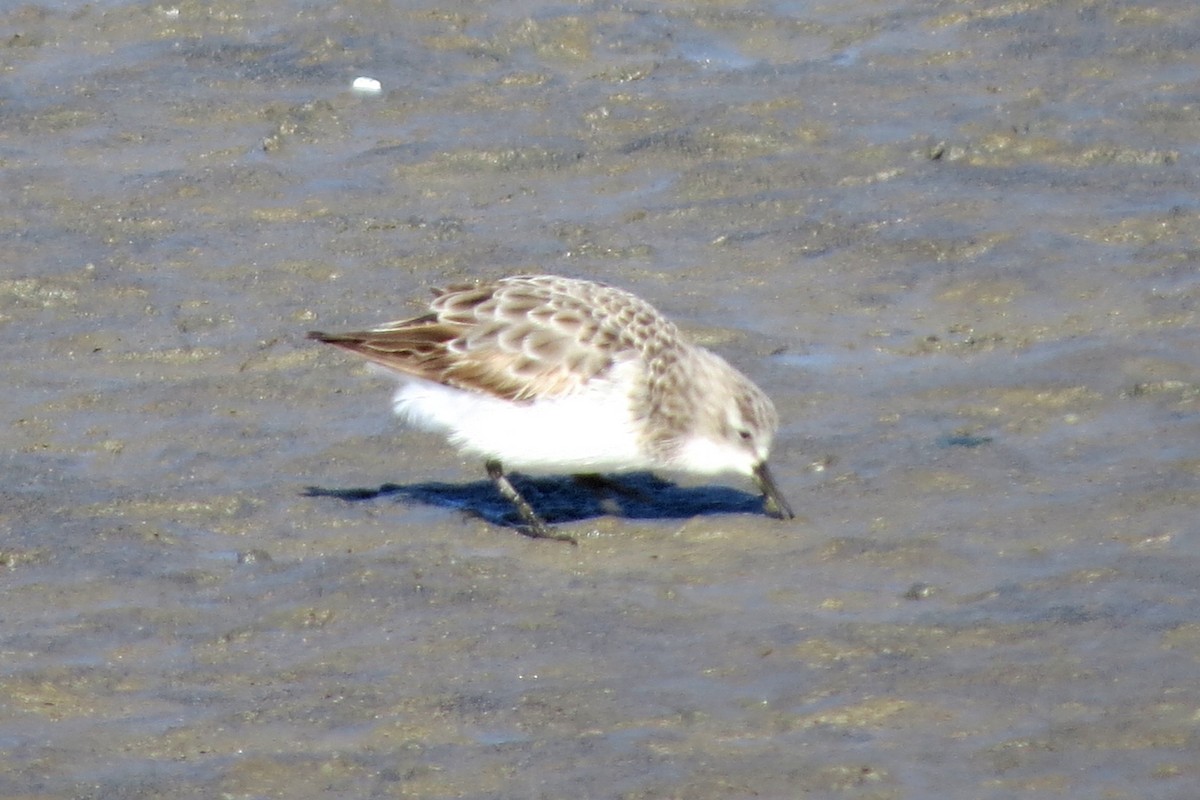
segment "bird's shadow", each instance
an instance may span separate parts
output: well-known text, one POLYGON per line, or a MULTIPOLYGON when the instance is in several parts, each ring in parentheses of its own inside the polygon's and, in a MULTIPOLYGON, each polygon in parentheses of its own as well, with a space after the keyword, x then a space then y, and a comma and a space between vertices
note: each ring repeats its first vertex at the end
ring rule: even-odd
MULTIPOLYGON (((646 472, 607 476, 571 476, 533 477, 510 473, 508 478, 547 523, 570 523, 602 516, 615 516, 631 519, 676 519, 707 515, 739 513, 763 513, 763 499, 757 495, 724 486, 682 487, 646 472)), ((310 486, 303 493, 309 497, 332 497, 351 502, 387 497, 467 512, 496 525, 515 528, 524 524, 512 506, 488 479, 467 483, 426 482, 404 485, 386 483, 377 488, 330 488, 310 486)))

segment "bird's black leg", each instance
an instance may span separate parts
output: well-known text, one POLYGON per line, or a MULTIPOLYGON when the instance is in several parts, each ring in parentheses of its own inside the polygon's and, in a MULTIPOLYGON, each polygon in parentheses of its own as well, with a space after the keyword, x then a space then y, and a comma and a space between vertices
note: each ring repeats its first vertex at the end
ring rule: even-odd
POLYGON ((501 463, 497 460, 488 460, 486 464, 487 473, 503 496, 512 503, 526 524, 526 528, 521 529, 522 533, 533 538, 543 538, 569 542, 573 544, 577 544, 576 540, 570 535, 557 532, 540 519, 528 502, 515 488, 504 473, 501 463))

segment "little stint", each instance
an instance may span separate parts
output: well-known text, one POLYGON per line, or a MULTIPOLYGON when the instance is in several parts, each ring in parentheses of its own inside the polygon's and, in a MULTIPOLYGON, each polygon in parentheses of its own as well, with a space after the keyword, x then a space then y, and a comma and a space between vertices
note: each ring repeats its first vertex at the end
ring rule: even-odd
POLYGON ((767 461, 779 420, 771 400, 752 382, 718 356, 686 340, 677 327, 645 301, 626 291, 584 280, 538 274, 456 286, 437 292, 426 314, 363 331, 332 334, 314 331, 307 336, 366 357, 400 382, 393 399, 394 412, 412 427, 440 433, 462 453, 481 458, 499 491, 515 506, 530 536, 575 541, 548 526, 509 481, 504 468, 545 473, 592 473, 661 470, 707 475, 734 473, 752 478, 764 495, 766 511, 784 519, 795 515, 774 482, 767 461))

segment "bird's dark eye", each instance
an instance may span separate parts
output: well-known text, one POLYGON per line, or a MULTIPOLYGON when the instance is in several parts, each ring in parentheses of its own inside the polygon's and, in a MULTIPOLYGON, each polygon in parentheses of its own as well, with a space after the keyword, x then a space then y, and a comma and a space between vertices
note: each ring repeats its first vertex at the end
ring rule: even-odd
POLYGON ((746 430, 741 430, 737 432, 743 441, 749 441, 752 437, 751 431, 746 430))

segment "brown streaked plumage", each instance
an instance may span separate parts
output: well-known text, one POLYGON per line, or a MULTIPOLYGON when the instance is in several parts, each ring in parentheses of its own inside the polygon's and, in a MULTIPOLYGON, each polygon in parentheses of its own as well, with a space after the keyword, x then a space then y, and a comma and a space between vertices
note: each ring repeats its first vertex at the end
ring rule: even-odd
POLYGON ((418 427, 443 432, 460 450, 482 456, 502 493, 512 501, 535 536, 554 536, 507 480, 500 465, 578 472, 663 469, 712 474, 728 471, 752 476, 764 493, 770 510, 784 518, 795 516, 774 484, 765 462, 778 421, 772 404, 759 388, 717 356, 687 341, 674 325, 636 295, 598 283, 546 275, 510 277, 493 282, 453 286, 436 294, 427 314, 362 331, 338 334, 310 332, 309 337, 362 355, 401 381, 394 400, 395 411, 418 427))

